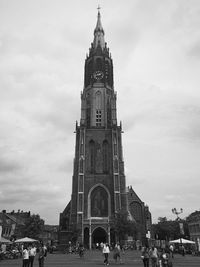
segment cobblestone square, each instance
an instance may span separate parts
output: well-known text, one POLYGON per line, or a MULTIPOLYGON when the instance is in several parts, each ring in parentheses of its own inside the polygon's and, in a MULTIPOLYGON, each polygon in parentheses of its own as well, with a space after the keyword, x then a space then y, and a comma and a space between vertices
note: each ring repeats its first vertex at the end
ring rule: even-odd
MULTIPOLYGON (((53 254, 48 254, 45 263, 44 267, 68 267, 72 266, 75 267, 88 266, 95 267, 104 266, 103 261, 103 254, 99 251, 86 251, 84 258, 79 258, 78 254, 63 254, 59 253, 53 254)), ((140 257, 140 251, 126 251, 125 255, 123 255, 123 264, 115 263, 114 261, 112 252, 110 253, 109 258, 110 266, 122 266, 143 267, 142 261, 140 257)), ((180 255, 175 254, 175 257, 173 263, 173 267, 200 267, 200 257, 190 256, 192 255, 187 255, 184 257, 180 255)), ((0 267, 11 267, 9 266, 18 267, 22 267, 22 259, 15 259, 13 260, 4 260, 0 262, 0 267)), ((37 255, 34 262, 34 267, 38 267, 37 255)))

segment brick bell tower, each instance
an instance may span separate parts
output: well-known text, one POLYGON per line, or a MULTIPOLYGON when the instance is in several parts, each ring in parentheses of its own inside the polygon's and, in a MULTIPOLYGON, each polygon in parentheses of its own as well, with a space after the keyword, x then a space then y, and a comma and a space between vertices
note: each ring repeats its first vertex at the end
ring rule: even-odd
POLYGON ((76 140, 75 151, 74 168, 72 180, 72 190, 71 201, 60 215, 60 225, 66 224, 66 230, 73 229, 74 225, 79 231, 79 241, 90 248, 96 243, 105 242, 109 243, 114 242, 114 231, 112 227, 113 218, 118 211, 122 209, 127 210, 127 201, 126 186, 122 148, 122 140, 121 136, 122 130, 121 125, 117 125, 116 98, 116 94, 113 83, 113 62, 108 48, 104 38, 104 31, 101 22, 101 15, 98 8, 97 23, 94 32, 94 38, 85 60, 84 79, 84 88, 81 94, 81 112, 80 125, 76 124, 76 140))

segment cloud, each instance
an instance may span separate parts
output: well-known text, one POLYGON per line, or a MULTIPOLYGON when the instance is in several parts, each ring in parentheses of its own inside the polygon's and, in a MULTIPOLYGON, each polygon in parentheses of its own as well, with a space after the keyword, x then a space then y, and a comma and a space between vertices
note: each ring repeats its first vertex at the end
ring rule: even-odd
MULTIPOLYGON (((84 58, 93 38, 93 32, 96 22, 96 3, 91 0, 82 2, 76 0, 69 4, 61 0, 55 5, 54 1, 21 1, 12 1, 7 4, 0 3, 0 135, 1 142, 0 173, 1 184, 0 195, 2 209, 24 209, 39 214, 49 222, 58 223, 58 215, 70 200, 75 140, 75 121, 80 119, 81 100, 80 95, 83 85, 84 58)), ((122 120, 123 130, 123 144, 127 181, 127 185, 132 185, 140 198, 149 205, 154 218, 169 215, 172 208, 178 205, 188 212, 199 203, 197 191, 200 170, 199 157, 200 116, 199 73, 198 63, 199 53, 199 15, 200 5, 199 1, 155 1, 147 2, 127 0, 126 4, 122 1, 102 1, 102 23, 106 33, 105 37, 114 59, 114 67, 115 89, 118 94, 117 106, 118 120, 122 120)))
POLYGON ((7 160, 1 156, 0 161, 0 173, 6 173, 15 172, 21 169, 21 164, 18 163, 20 162, 12 161, 7 159, 7 160))
POLYGON ((193 44, 192 48, 191 46, 188 52, 189 57, 190 56, 199 62, 200 54, 200 39, 197 43, 193 44))

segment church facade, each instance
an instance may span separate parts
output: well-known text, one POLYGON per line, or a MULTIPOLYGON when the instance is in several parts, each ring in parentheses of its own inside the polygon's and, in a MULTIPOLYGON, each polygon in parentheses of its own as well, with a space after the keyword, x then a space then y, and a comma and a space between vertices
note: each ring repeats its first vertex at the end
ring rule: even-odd
POLYGON ((104 38, 104 31, 101 22, 101 16, 98 10, 97 23, 94 32, 94 38, 85 60, 84 79, 84 88, 81 94, 81 113, 80 124, 76 123, 76 139, 74 165, 72 181, 72 191, 71 200, 64 210, 60 215, 60 243, 64 244, 72 231, 77 231, 79 241, 91 248, 93 243, 108 242, 109 244, 115 240, 113 225, 113 221, 115 214, 121 210, 128 211, 129 207, 124 168, 122 141, 122 126, 117 123, 116 100, 116 92, 114 91, 113 74, 113 62, 108 48, 104 38))

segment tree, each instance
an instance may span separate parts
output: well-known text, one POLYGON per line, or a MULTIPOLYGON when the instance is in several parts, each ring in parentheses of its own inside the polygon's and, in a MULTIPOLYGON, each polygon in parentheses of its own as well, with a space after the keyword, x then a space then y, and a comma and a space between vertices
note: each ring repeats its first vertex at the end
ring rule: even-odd
POLYGON ((160 222, 166 222, 167 220, 167 218, 165 217, 159 217, 158 220, 160 222))
POLYGON ((188 222, 192 222, 190 221, 194 222, 198 222, 200 218, 200 211, 196 211, 192 213, 186 218, 187 223, 188 222))
POLYGON ((40 217, 37 213, 37 215, 34 214, 25 220, 23 227, 22 225, 21 228, 21 234, 23 237, 27 237, 26 236, 31 238, 38 239, 40 234, 41 234, 44 228, 44 220, 40 218, 40 217))
POLYGON ((125 240, 126 235, 136 235, 137 231, 137 227, 135 222, 128 219, 128 212, 125 210, 121 210, 117 213, 116 214, 114 220, 114 230, 115 234, 119 241, 125 240))
POLYGON ((72 241, 72 243, 76 243, 76 241, 77 241, 79 236, 80 236, 81 231, 77 226, 73 225, 71 230, 70 241, 72 241))
POLYGON ((157 224, 153 224, 152 227, 156 237, 157 238, 161 240, 165 240, 176 239, 184 236, 185 237, 189 235, 188 228, 188 226, 185 220, 183 220, 177 221, 177 219, 173 221, 171 220, 167 220, 167 218, 165 217, 159 217, 158 220, 159 221, 157 224), (184 229, 184 235, 180 233, 180 227, 179 223, 183 223, 184 229))

